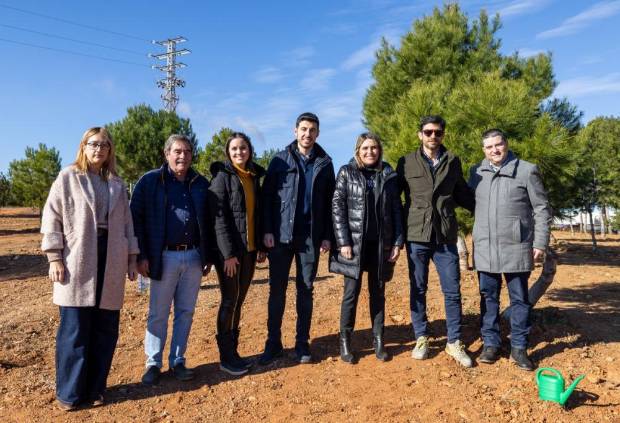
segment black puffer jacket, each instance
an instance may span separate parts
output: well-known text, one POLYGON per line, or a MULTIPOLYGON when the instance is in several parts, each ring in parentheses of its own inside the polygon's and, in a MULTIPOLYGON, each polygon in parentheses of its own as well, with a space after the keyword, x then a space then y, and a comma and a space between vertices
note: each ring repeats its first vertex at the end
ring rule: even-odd
MULTIPOLYGON (((247 249, 247 220, 245 196, 241 181, 231 163, 214 162, 209 168, 213 177, 209 190, 210 194, 209 204, 210 205, 218 248, 223 259, 227 259, 234 256, 239 257, 240 253, 247 249)), ((254 184, 255 210, 254 214, 255 236, 255 244, 258 250, 263 250, 260 211, 260 199, 261 195, 260 184, 260 178, 265 174, 265 170, 253 162, 249 170, 255 173, 254 184)))
MULTIPOLYGON (((360 260, 364 246, 364 237, 366 202, 366 180, 353 158, 349 164, 342 167, 338 172, 332 204, 332 217, 337 247, 332 249, 329 268, 331 272, 358 279, 361 273, 361 265, 360 260), (353 257, 350 261, 340 255, 339 248, 346 245, 352 246, 353 257)), ((394 263, 387 262, 393 245, 401 247, 404 243, 401 204, 398 192, 397 175, 388 163, 383 162, 383 170, 377 173, 375 185, 375 207, 378 224, 378 249, 379 277, 382 282, 388 282, 393 276, 394 263)))

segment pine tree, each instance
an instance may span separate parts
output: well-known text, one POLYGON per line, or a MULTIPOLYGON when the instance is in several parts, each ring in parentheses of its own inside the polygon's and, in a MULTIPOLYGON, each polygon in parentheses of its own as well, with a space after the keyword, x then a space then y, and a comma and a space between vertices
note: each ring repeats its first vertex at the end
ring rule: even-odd
POLYGON ((200 154, 197 148, 198 142, 189 119, 180 118, 176 113, 163 110, 156 111, 149 106, 143 104, 127 108, 127 114, 122 120, 105 125, 114 140, 119 174, 129 184, 134 184, 146 172, 152 169, 160 167, 164 161, 163 151, 165 142, 170 135, 175 134, 185 135, 191 140, 196 156, 200 154))
POLYGON ((12 199, 16 205, 25 206, 42 209, 46 200, 51 186, 61 169, 61 162, 59 152, 54 148, 49 148, 41 142, 37 148, 27 147, 25 151, 25 158, 20 160, 13 160, 9 165, 9 177, 11 181, 11 185, 12 199))

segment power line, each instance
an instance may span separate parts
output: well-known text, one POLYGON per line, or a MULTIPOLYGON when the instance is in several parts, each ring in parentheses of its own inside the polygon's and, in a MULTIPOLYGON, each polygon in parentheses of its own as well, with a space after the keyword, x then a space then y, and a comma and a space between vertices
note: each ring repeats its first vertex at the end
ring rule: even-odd
POLYGON ((151 66, 144 64, 111 58, 89 54, 67 50, 61 49, 38 45, 17 41, 8 39, 0 38, 0 41, 2 41, 14 44, 47 50, 65 53, 68 54, 93 58, 101 60, 120 63, 143 67, 151 67, 151 66))
POLYGON ((12 10, 27 14, 61 22, 93 30, 107 33, 125 37, 137 40, 144 41, 151 43, 152 40, 147 39, 137 36, 129 34, 113 31, 103 28, 87 25, 80 23, 61 18, 51 16, 40 13, 27 10, 3 4, 0 4, 0 8, 3 8, 12 10))
POLYGON ((122 48, 114 47, 92 42, 80 40, 64 36, 38 31, 6 24, 0 24, 0 26, 21 31, 26 32, 37 34, 54 38, 66 40, 82 44, 95 46, 112 50, 139 55, 144 57, 147 56, 146 54, 132 50, 122 48))

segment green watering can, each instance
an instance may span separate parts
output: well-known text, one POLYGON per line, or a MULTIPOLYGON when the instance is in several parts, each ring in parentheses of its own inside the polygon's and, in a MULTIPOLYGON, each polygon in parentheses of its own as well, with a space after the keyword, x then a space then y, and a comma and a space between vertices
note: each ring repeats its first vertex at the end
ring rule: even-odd
POLYGON ((536 373, 536 382, 538 386, 540 399, 550 401, 556 402, 563 406, 577 385, 586 375, 579 376, 565 391, 564 388, 565 382, 562 376, 558 370, 551 368, 540 368, 536 373))

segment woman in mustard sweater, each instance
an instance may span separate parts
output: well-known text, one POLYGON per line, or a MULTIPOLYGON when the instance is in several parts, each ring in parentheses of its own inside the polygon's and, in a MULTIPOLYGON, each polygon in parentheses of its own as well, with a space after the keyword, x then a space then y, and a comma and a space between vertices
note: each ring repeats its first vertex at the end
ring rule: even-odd
POLYGON ((253 276, 256 262, 265 261, 265 255, 260 238, 260 215, 259 210, 260 188, 260 179, 265 173, 264 169, 253 162, 253 148, 249 137, 243 133, 235 132, 229 137, 225 146, 227 162, 214 162, 210 168, 213 178, 210 189, 211 195, 210 202, 219 253, 216 266, 221 294, 221 301, 217 321, 217 341, 220 353, 220 369, 234 375, 241 375, 247 372, 253 363, 240 357, 237 350, 239 337, 239 325, 241 309, 253 276))

